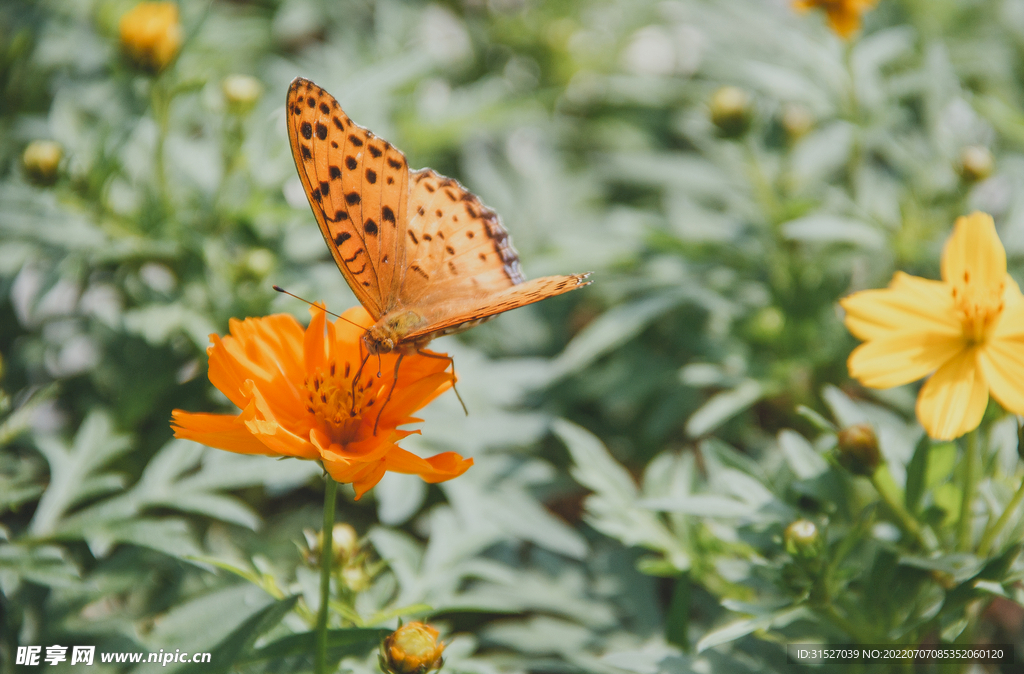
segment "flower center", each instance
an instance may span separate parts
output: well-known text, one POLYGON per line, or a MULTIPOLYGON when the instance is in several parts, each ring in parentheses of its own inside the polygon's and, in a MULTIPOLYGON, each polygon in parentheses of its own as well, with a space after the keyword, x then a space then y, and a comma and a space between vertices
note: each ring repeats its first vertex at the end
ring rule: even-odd
POLYGON ((1005 280, 994 285, 978 283, 970 274, 970 270, 965 270, 962 278, 953 284, 952 295, 957 312, 962 324, 964 337, 972 343, 983 343, 1000 316, 1004 307, 1003 297, 1005 286, 1005 280))
POLYGON ((364 403, 365 394, 371 382, 362 383, 359 370, 353 380, 350 364, 346 362, 343 368, 339 368, 332 362, 326 372, 318 368, 314 376, 305 378, 304 385, 307 395, 307 411, 314 415, 324 431, 331 437, 332 441, 342 445, 354 439, 355 433, 360 424, 363 408, 374 405, 375 397, 364 403))

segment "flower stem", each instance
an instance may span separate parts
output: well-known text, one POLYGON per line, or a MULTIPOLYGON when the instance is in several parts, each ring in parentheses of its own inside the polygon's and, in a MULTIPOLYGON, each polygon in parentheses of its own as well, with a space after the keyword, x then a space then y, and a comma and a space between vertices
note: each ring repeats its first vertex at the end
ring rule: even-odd
POLYGON ((964 457, 963 480, 962 498, 960 516, 958 524, 957 549, 961 551, 967 551, 970 547, 972 530, 971 511, 974 499, 976 484, 975 465, 977 461, 977 432, 976 428, 967 435, 964 457))
POLYGON ((333 533, 337 487, 337 482, 329 475, 325 475, 326 480, 321 548, 320 553, 321 572, 320 587, 320 604, 316 628, 315 651, 315 674, 326 674, 327 630, 328 626, 331 573, 332 569, 333 533))
POLYGON ((1013 516, 1024 499, 1024 481, 1023 479, 1020 486, 996 522, 985 530, 977 550, 979 556, 987 556, 993 542, 1013 516))
MULTIPOLYGON (((889 485, 882 478, 884 468, 875 471, 869 479, 888 508, 895 516, 900 526, 905 532, 913 537, 923 549, 929 550, 932 546, 924 534, 919 523, 906 509, 893 492, 889 485)), ((887 479, 891 482, 891 477, 887 479)))

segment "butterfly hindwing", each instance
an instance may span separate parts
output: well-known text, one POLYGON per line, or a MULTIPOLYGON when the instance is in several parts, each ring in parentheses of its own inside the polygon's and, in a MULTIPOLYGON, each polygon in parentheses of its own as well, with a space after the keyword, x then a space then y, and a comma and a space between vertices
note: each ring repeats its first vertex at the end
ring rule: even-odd
POLYGON ((517 254, 498 216, 455 180, 441 176, 428 168, 411 172, 406 238, 406 264, 408 270, 401 289, 400 297, 404 305, 436 304, 442 301, 467 300, 497 293, 524 281, 517 254))
POLYGON ((407 207, 408 191, 408 167, 403 154, 368 130, 353 123, 330 94, 308 80, 298 78, 292 82, 287 99, 287 125, 293 154, 300 178, 328 247, 353 292, 375 320, 393 308, 404 267, 403 242, 397 235, 407 207))

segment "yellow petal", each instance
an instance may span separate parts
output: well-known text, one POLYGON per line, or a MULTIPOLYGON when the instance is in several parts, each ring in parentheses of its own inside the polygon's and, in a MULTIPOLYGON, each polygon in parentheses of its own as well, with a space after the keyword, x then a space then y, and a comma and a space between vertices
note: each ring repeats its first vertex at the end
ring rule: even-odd
POLYGON ((1024 340, 1024 298, 1018 285, 1012 277, 1006 276, 1006 284, 1002 299, 1004 308, 992 333, 992 339, 1011 339, 1024 340))
POLYGON ((977 348, 968 348, 940 368, 923 386, 917 400, 917 417, 931 438, 941 440, 953 439, 976 428, 982 419, 988 400, 988 386, 977 363, 977 348))
POLYGON ((945 245, 941 264, 943 280, 949 283, 961 283, 968 282, 981 288, 996 288, 1006 280, 1006 257, 1005 250, 997 234, 992 217, 986 213, 976 212, 968 216, 963 216, 957 219, 953 233, 945 245))
POLYGON ((852 334, 863 341, 892 335, 897 332, 914 331, 951 336, 962 334, 962 325, 956 314, 950 286, 944 283, 912 276, 897 271, 888 288, 857 292, 839 301, 846 312, 845 323, 852 334))
POLYGON ((922 378, 941 367, 964 349, 963 339, 958 335, 952 337, 906 332, 866 342, 855 349, 848 359, 849 374, 863 385, 873 388, 887 388, 912 382, 922 378))
POLYGON ((1024 341, 992 339, 979 350, 978 362, 994 398, 1007 410, 1015 414, 1024 414, 1024 341))

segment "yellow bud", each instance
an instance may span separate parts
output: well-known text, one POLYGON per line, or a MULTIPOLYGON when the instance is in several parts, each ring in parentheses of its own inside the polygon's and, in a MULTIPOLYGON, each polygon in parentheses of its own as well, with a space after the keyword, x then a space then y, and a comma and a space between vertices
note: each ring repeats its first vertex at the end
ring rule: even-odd
POLYGON ((723 137, 732 138, 742 136, 749 127, 751 119, 751 109, 749 96, 744 90, 733 86, 727 86, 719 89, 713 94, 710 104, 711 120, 723 137))
MULTIPOLYGON (((262 278, 268 275, 273 269, 275 262, 275 258, 272 252, 263 248, 257 248, 249 252, 246 257, 245 262, 248 271, 258 278, 262 278)), ((333 535, 337 536, 337 532, 333 535)))
POLYGON ((63 154, 62 146, 58 143, 53 141, 33 141, 26 148, 22 157, 23 166, 28 177, 34 182, 47 185, 52 184, 56 181, 59 167, 63 154))
POLYGON ((263 89, 262 84, 256 78, 246 75, 234 74, 226 77, 222 83, 222 88, 230 112, 241 115, 250 111, 261 96, 263 89))
POLYGON ((785 316, 779 308, 772 306, 761 309, 757 312, 752 319, 750 325, 751 336, 759 341, 766 342, 772 341, 780 335, 785 326, 785 316))
POLYGON ((177 4, 170 2, 142 2, 121 17, 119 28, 121 44, 126 54, 140 67, 151 72, 159 72, 172 62, 177 55, 183 41, 183 32, 179 20, 179 12, 177 4))
POLYGON ((379 659, 381 669, 388 674, 423 674, 427 672, 440 669, 443 664, 442 655, 445 645, 437 640, 439 633, 435 628, 420 622, 412 622, 400 627, 383 640, 380 648, 379 659))
POLYGON ((351 591, 355 593, 359 593, 364 591, 370 587, 372 581, 372 577, 363 564, 353 566, 345 566, 341 572, 341 579, 344 585, 351 591))
POLYGON ((810 111, 805 106, 798 104, 788 104, 783 107, 781 121, 782 125, 790 141, 794 142, 802 137, 813 128, 815 121, 814 117, 810 111))
POLYGON ((965 182, 978 182, 987 178, 992 173, 994 166, 994 159, 988 148, 978 145, 965 147, 962 151, 960 157, 960 174, 965 182))
POLYGON ((820 551, 821 540, 817 526, 808 519, 800 519, 791 523, 784 531, 784 541, 787 552, 794 557, 816 557, 820 551))
POLYGON ((876 436, 871 426, 867 424, 858 424, 841 430, 838 436, 838 460, 841 465, 851 472, 857 475, 870 476, 874 474, 881 462, 881 457, 876 436))

